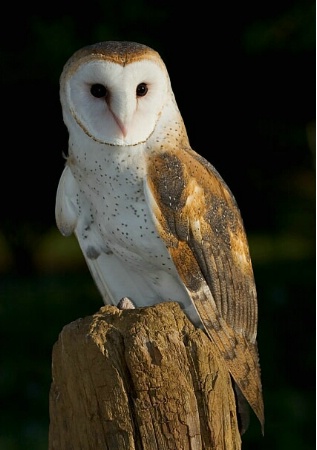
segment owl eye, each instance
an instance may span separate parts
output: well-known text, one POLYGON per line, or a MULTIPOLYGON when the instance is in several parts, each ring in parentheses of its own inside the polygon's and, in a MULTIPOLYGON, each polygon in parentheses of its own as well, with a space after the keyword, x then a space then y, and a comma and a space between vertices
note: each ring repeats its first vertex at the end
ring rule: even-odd
POLYGON ((106 97, 108 93, 107 89, 104 85, 100 84, 93 84, 90 89, 91 94, 95 97, 98 98, 106 97))
POLYGON ((139 97, 145 96, 147 94, 148 90, 148 88, 146 84, 145 83, 141 83, 137 86, 136 91, 136 95, 139 97))

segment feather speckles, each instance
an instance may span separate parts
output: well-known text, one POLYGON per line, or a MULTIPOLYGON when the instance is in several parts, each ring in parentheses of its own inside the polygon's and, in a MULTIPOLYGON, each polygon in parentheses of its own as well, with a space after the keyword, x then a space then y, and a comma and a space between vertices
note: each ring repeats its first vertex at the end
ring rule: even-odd
POLYGON ((56 222, 63 235, 75 234, 92 275, 105 302, 117 305, 122 298, 130 298, 137 308, 168 300, 178 301, 193 323, 203 327, 236 382, 235 390, 247 399, 263 426, 264 414, 256 339, 257 329, 257 297, 248 245, 241 216, 233 195, 214 167, 190 147, 185 126, 174 97, 166 67, 157 52, 141 44, 111 41, 88 46, 75 53, 66 64, 62 73, 60 94, 64 120, 69 132, 69 156, 59 184, 56 200, 56 222), (93 84, 103 85, 108 96, 95 97, 90 90, 93 84), (146 86, 146 95, 137 95, 139 84, 146 86))
POLYGON ((177 156, 167 152, 165 152, 158 157, 150 160, 150 167, 153 163, 153 169, 149 168, 149 174, 152 175, 154 168, 155 172, 154 179, 159 177, 160 182, 158 186, 158 193, 163 204, 174 210, 182 207, 182 194, 185 186, 185 182, 183 168, 180 161, 177 156))

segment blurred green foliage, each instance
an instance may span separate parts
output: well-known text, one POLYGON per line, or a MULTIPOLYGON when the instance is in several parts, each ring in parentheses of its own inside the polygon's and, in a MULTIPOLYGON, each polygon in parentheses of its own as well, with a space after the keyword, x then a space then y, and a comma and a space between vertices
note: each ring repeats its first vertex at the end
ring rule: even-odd
POLYGON ((315 418, 315 3, 308 1, 217 4, 207 8, 205 3, 188 4, 164 0, 105 1, 95 0, 86 5, 71 1, 58 1, 42 8, 34 4, 7 4, 6 16, 13 22, 8 36, 7 27, 1 27, 1 79, 6 141, 2 154, 4 173, 11 172, 0 178, 2 197, 0 229, 0 355, 0 450, 46 450, 49 419, 48 401, 51 378, 51 350, 63 326, 76 318, 95 313, 102 303, 74 239, 61 237, 56 229, 54 215, 55 193, 64 162, 62 155, 67 149, 67 133, 62 121, 58 92, 58 78, 68 57, 83 45, 107 39, 134 40, 150 45, 160 52, 168 67, 177 101, 185 121, 192 146, 215 166, 230 186, 239 204, 246 226, 258 289, 259 305, 259 344, 266 413, 266 433, 262 439, 255 417, 243 439, 243 449, 309 450, 313 447, 315 418))

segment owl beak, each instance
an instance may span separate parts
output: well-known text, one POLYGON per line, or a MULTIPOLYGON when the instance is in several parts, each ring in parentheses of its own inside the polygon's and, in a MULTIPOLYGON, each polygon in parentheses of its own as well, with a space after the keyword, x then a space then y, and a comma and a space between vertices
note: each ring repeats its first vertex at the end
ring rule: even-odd
POLYGON ((126 137, 127 133, 127 129, 120 119, 114 114, 113 115, 113 116, 116 122, 122 133, 123 137, 126 137))

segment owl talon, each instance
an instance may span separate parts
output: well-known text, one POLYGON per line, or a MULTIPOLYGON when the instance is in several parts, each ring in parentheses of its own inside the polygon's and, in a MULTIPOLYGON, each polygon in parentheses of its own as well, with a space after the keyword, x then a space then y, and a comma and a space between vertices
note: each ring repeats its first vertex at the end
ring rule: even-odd
POLYGON ((135 307, 132 301, 127 297, 124 297, 118 302, 117 307, 118 309, 122 310, 131 309, 135 309, 135 307))

